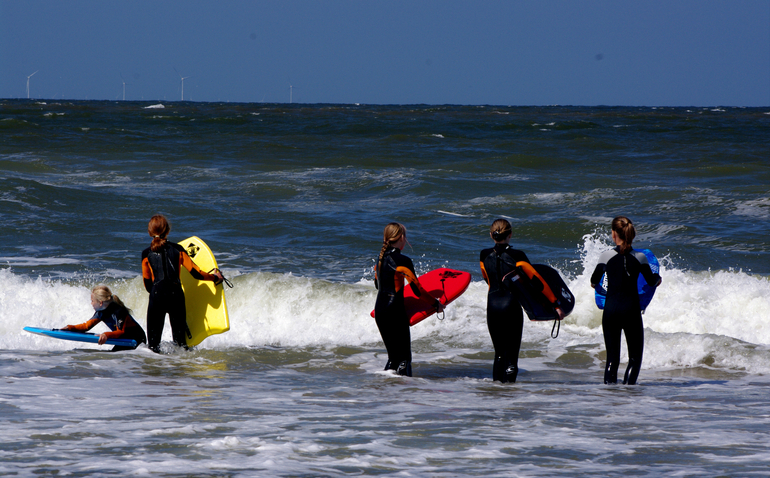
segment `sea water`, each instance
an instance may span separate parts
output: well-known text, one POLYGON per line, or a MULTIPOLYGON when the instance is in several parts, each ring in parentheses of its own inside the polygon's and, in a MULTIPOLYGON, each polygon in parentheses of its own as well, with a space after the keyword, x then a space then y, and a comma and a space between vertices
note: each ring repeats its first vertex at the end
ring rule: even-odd
POLYGON ((480 476, 765 476, 770 462, 770 163, 770 108, 633 108, 219 104, 130 102, 57 102, 2 100, 0 118, 0 474, 6 476, 480 476), (149 245, 146 223, 158 211, 172 221, 171 241, 197 235, 208 243, 234 287, 225 291, 232 330, 209 338, 190 352, 174 348, 167 324, 160 356, 145 348, 113 354, 96 345, 61 341, 22 332, 23 326, 55 327, 84 322, 93 314, 88 293, 95 284, 108 283, 146 329, 147 296, 141 279, 140 252, 149 245), (526 322, 516 384, 491 381, 493 351, 485 320, 486 288, 478 268, 478 251, 491 245, 487 227, 499 216, 512 221, 514 246, 560 271, 577 298, 576 308, 552 339, 550 323, 526 322), (645 314, 645 352, 638 386, 602 385, 605 347, 589 278, 600 254, 611 246, 608 222, 619 213, 637 224, 636 247, 652 249, 660 260, 663 283, 645 314), (413 378, 382 371, 387 357, 370 312, 375 298, 372 269, 386 223, 404 222, 417 273, 448 266, 473 273, 471 287, 445 313, 412 327, 413 378))

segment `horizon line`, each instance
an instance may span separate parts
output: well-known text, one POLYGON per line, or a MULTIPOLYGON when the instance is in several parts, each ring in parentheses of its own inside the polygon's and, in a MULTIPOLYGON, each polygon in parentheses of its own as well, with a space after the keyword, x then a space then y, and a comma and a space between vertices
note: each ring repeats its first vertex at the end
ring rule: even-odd
POLYGON ((509 105, 487 103, 481 104, 459 103, 362 103, 358 102, 344 103, 275 102, 255 101, 226 101, 220 100, 216 101, 186 100, 149 99, 133 100, 54 98, 0 98, 0 101, 9 101, 32 102, 46 101, 59 102, 65 101, 76 102, 104 102, 125 103, 165 103, 172 104, 187 103, 210 104, 260 104, 312 106, 331 105, 358 106, 412 106, 435 107, 500 107, 504 108, 531 107, 618 108, 700 108, 704 109, 713 108, 739 108, 743 109, 752 108, 770 108, 770 104, 758 106, 717 104, 707 105, 655 105, 613 104, 527 104, 509 105))

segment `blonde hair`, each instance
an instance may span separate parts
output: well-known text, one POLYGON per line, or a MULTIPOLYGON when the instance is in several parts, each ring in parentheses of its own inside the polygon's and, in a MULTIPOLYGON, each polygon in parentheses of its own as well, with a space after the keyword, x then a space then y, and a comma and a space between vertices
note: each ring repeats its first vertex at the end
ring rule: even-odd
POLYGON ((95 299, 101 302, 107 303, 111 301, 115 303, 119 306, 126 309, 130 314, 130 309, 128 309, 117 295, 113 294, 109 287, 105 285, 98 285, 92 288, 91 293, 95 299))
POLYGON ((496 242, 500 242, 506 239, 512 232, 512 227, 509 221, 501 218, 494 221, 490 228, 490 233, 492 237, 496 242))
POLYGON ((170 232, 171 228, 170 224, 166 218, 166 217, 160 214, 155 214, 150 220, 148 226, 148 233, 153 239, 150 247, 153 252, 158 252, 167 241, 167 237, 170 232))
POLYGON ((616 216, 611 223, 611 229, 615 232, 621 243, 619 246, 619 253, 624 254, 632 249, 632 243, 636 233, 634 226, 631 220, 624 216, 616 216))
POLYGON ((384 255, 387 250, 394 243, 401 239, 406 233, 406 228, 402 224, 393 222, 388 224, 384 229, 383 236, 383 245, 378 258, 378 270, 380 266, 384 255))

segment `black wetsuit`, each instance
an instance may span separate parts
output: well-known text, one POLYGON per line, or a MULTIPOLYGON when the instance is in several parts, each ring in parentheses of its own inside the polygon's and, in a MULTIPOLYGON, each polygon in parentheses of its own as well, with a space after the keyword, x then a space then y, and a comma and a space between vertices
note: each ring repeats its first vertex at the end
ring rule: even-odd
MULTIPOLYGON (((74 330, 86 332, 102 321, 111 331, 105 333, 109 339, 117 338, 133 340, 136 341, 137 345, 146 342, 145 332, 137 322, 131 316, 126 308, 119 305, 115 302, 110 302, 105 309, 95 312, 94 316, 85 323, 70 327, 74 330)), ((115 346, 113 347, 112 351, 131 350, 137 347, 115 346)))
POLYGON ((512 248, 506 244, 496 244, 493 248, 482 250, 480 256, 481 268, 485 279, 489 285, 487 308, 487 322, 495 353, 493 368, 493 380, 504 382, 515 382, 518 371, 518 357, 520 349, 523 327, 523 312, 520 304, 512 292, 503 285, 503 277, 515 269, 517 262, 521 261, 530 262, 524 252, 512 248))
POLYGON ((591 285, 597 285, 601 279, 602 274, 606 274, 607 282, 607 292, 602 319, 602 325, 607 353, 607 361, 605 369, 604 383, 609 384, 617 383, 617 373, 620 359, 621 331, 625 333, 629 360, 623 382, 625 384, 635 384, 641 367, 644 345, 644 331, 637 285, 639 273, 643 275, 648 284, 657 285, 660 280, 659 274, 653 274, 644 253, 632 250, 624 254, 619 254, 619 248, 617 247, 602 254, 591 278, 591 285))
MULTIPOLYGON (((186 320, 186 312, 185 299, 180 280, 180 271, 185 261, 191 261, 182 247, 176 243, 166 242, 158 252, 154 252, 149 248, 145 249, 142 254, 143 274, 145 286, 150 294, 147 315, 148 346, 157 353, 165 323, 165 315, 168 314, 172 330, 173 342, 180 346, 186 347, 186 341, 189 331, 186 320)), ((199 274, 192 273, 198 280, 203 277, 199 274)))
POLYGON ((378 289, 375 307, 375 319, 388 353, 388 361, 384 370, 394 369, 399 375, 412 376, 411 366, 412 356, 411 351, 409 318, 407 317, 404 302, 404 280, 408 281, 416 297, 421 297, 423 293, 430 297, 426 291, 421 287, 417 279, 411 259, 401 254, 400 250, 396 248, 390 248, 384 254, 381 267, 377 267, 375 285, 378 289))

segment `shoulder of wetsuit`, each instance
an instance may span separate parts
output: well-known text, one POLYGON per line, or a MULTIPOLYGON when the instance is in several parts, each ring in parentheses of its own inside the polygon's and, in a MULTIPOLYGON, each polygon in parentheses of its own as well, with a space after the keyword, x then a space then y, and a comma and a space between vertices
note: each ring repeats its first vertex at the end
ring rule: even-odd
POLYGON ((605 251, 600 255, 598 263, 601 264, 603 263, 606 264, 610 261, 609 260, 618 255, 619 255, 619 251, 617 247, 616 247, 609 250, 605 251))
POLYGON ((106 310, 117 315, 119 317, 132 317, 127 307, 118 304, 113 301, 106 310))
POLYGON ((485 259, 494 252, 494 248, 489 248, 481 250, 480 255, 480 262, 484 262, 485 259))
POLYGON ((395 270, 399 264, 398 263, 397 259, 401 259, 403 256, 399 253, 397 253, 395 249, 390 249, 383 255, 382 264, 384 268, 386 266, 393 270, 395 270))
POLYGON ((120 306, 115 302, 113 301, 109 303, 109 304, 102 312, 108 314, 112 314, 120 310, 120 306))
POLYGON ((513 268, 517 267, 518 262, 527 262, 515 257, 515 252, 521 252, 509 247, 499 253, 501 260, 509 266, 513 268))
POLYGON ((101 321, 104 313, 107 309, 102 309, 104 310, 95 311, 93 315, 89 320, 93 320, 95 319, 101 321))
POLYGON ((166 244, 166 250, 174 264, 174 268, 177 269, 177 265, 181 263, 182 259, 182 253, 187 254, 184 248, 180 245, 176 243, 168 242, 166 244))
POLYGON ((516 249, 510 246, 508 246, 502 253, 512 258, 517 262, 525 262, 530 263, 529 259, 524 251, 516 249))
POLYGON ((634 249, 632 249, 630 253, 631 255, 637 259, 640 263, 641 264, 649 264, 649 262, 646 255, 642 251, 634 249))
POLYGON ((413 271, 414 271, 414 266, 412 261, 409 257, 399 253, 399 258, 403 264, 413 271))

